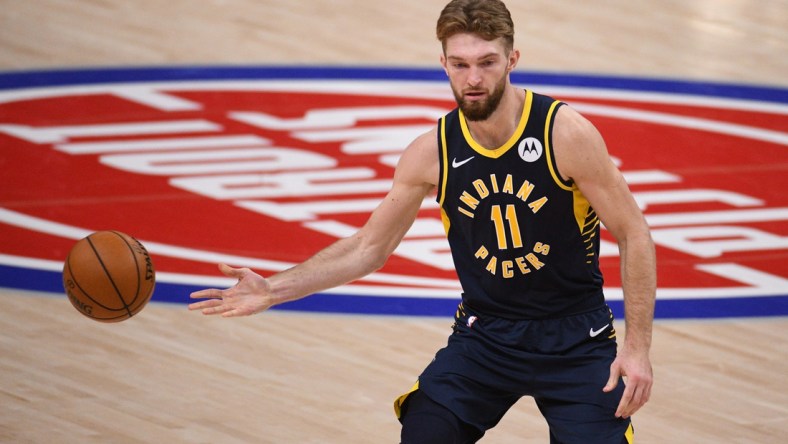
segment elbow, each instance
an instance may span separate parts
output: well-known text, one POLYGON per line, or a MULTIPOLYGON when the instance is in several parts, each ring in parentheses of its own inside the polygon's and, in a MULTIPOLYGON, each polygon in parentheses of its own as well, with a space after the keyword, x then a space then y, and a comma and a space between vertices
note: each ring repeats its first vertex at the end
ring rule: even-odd
POLYGON ((377 250, 379 251, 374 251, 367 255, 366 262, 369 268, 369 273, 377 271, 381 269, 386 263, 391 253, 383 250, 377 250))
POLYGON ((641 215, 640 217, 621 226, 615 229, 609 229, 618 242, 622 246, 627 244, 636 245, 641 247, 646 246, 653 248, 653 240, 650 229, 644 217, 641 215))
POLYGON ((649 230, 644 230, 631 233, 626 236, 622 236, 618 241, 620 252, 631 250, 636 251, 640 254, 655 255, 655 246, 649 230))
POLYGON ((371 261, 370 265, 370 269, 369 271, 370 273, 375 272, 381 269, 386 264, 387 258, 388 257, 383 257, 375 260, 371 261))
POLYGON ((377 271, 383 267, 396 246, 392 247, 383 243, 373 242, 366 242, 367 239, 361 238, 359 246, 357 260, 361 261, 361 266, 364 274, 368 274, 377 271))

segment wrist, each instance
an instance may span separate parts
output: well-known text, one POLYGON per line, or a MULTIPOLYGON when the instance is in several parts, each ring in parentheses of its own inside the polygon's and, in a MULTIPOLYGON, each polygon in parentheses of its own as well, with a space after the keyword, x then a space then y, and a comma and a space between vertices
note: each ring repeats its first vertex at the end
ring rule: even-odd
POLYGON ((650 349, 651 345, 651 334, 631 334, 628 330, 625 335, 624 344, 623 344, 626 349, 632 352, 637 352, 648 353, 650 349))

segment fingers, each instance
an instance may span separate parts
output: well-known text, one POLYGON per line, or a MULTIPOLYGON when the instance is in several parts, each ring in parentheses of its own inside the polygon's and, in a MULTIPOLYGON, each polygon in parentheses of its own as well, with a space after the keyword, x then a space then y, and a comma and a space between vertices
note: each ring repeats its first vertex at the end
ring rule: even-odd
POLYGON ((203 301, 192 303, 188 305, 188 310, 201 310, 206 308, 210 308, 222 305, 223 303, 222 299, 209 299, 203 301))
POLYGON ((246 273, 248 269, 246 268, 235 268, 231 267, 221 262, 218 266, 220 271, 225 275, 232 278, 236 278, 240 280, 246 273))
POLYGON ((614 362, 611 366, 610 375, 608 380, 606 384, 603 389, 603 392, 610 392, 616 388, 621 375, 618 365, 614 362))
POLYGON ((224 290, 214 289, 207 289, 196 291, 190 294, 190 299, 204 299, 203 301, 195 302, 188 305, 189 310, 199 310, 205 315, 220 315, 224 317, 229 317, 244 316, 252 314, 261 310, 244 303, 243 296, 249 297, 248 292, 241 291, 239 296, 239 288, 251 285, 240 282, 246 277, 255 274, 248 268, 234 268, 222 263, 218 265, 220 271, 227 276, 239 280, 235 285, 224 290))
POLYGON ((630 404, 632 401, 633 395, 635 388, 631 385, 627 385, 616 411, 615 416, 619 418, 626 418, 631 415, 630 408, 630 404))
MULTIPOLYGON (((635 374, 627 376, 627 383, 616 411, 615 416, 621 418, 627 418, 632 415, 648 402, 650 397, 652 382, 650 375, 646 374, 635 374)), ((611 377, 613 372, 611 368, 611 377)))
MULTIPOLYGON (((195 310, 220 305, 226 290, 213 289, 206 289, 193 292, 189 295, 191 299, 211 299, 214 301, 206 301, 190 304, 188 309, 195 310)), ((244 273, 244 269, 236 269, 224 264, 219 264, 219 268, 222 273, 229 277, 240 279, 244 273)))
POLYGON ((204 290, 196 291, 190 294, 190 299, 205 299, 205 300, 189 304, 188 309, 192 311, 197 310, 202 310, 204 314, 216 314, 220 312, 217 308, 224 305, 223 294, 223 290, 213 289, 206 289, 204 290))
POLYGON ((220 316, 227 318, 231 317, 235 317, 246 316, 253 313, 248 312, 248 310, 244 310, 237 308, 223 312, 220 316))
POLYGON ((614 416, 621 418, 628 418, 643 406, 650 399, 651 383, 651 379, 650 374, 633 371, 629 374, 622 369, 620 362, 614 361, 610 369, 610 375, 606 385, 603 387, 603 392, 611 392, 617 387, 621 377, 627 377, 627 383, 614 416))
POLYGON ((218 299, 222 298, 222 290, 216 289, 206 289, 202 290, 196 291, 190 294, 190 299, 218 299))
POLYGON ((211 299, 203 301, 197 302, 189 305, 189 310, 200 310, 205 315, 221 315, 224 317, 232 317, 244 315, 243 311, 229 304, 226 304, 222 299, 211 299))
POLYGON ((625 390, 616 412, 615 417, 626 418, 631 416, 641 408, 650 399, 650 384, 641 383, 639 384, 634 384, 630 383, 625 390))

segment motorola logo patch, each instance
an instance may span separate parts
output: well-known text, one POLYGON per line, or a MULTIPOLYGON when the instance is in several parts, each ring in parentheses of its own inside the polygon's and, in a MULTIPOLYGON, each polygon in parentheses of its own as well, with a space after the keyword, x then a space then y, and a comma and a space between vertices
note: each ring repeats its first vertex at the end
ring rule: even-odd
POLYGON ((518 152, 521 158, 525 161, 530 163, 536 161, 541 158, 543 151, 543 147, 541 143, 538 139, 532 137, 528 137, 520 142, 518 148, 518 152))

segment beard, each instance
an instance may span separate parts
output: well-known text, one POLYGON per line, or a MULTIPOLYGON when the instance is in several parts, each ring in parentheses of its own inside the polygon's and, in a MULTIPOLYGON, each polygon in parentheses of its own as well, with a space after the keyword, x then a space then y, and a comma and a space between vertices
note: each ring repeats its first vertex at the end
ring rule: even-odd
POLYGON ((465 118, 470 121, 483 121, 489 118, 495 111, 498 107, 504 93, 506 84, 505 79, 503 79, 496 84, 493 90, 486 99, 477 101, 466 101, 463 97, 462 93, 452 88, 456 101, 465 118))

